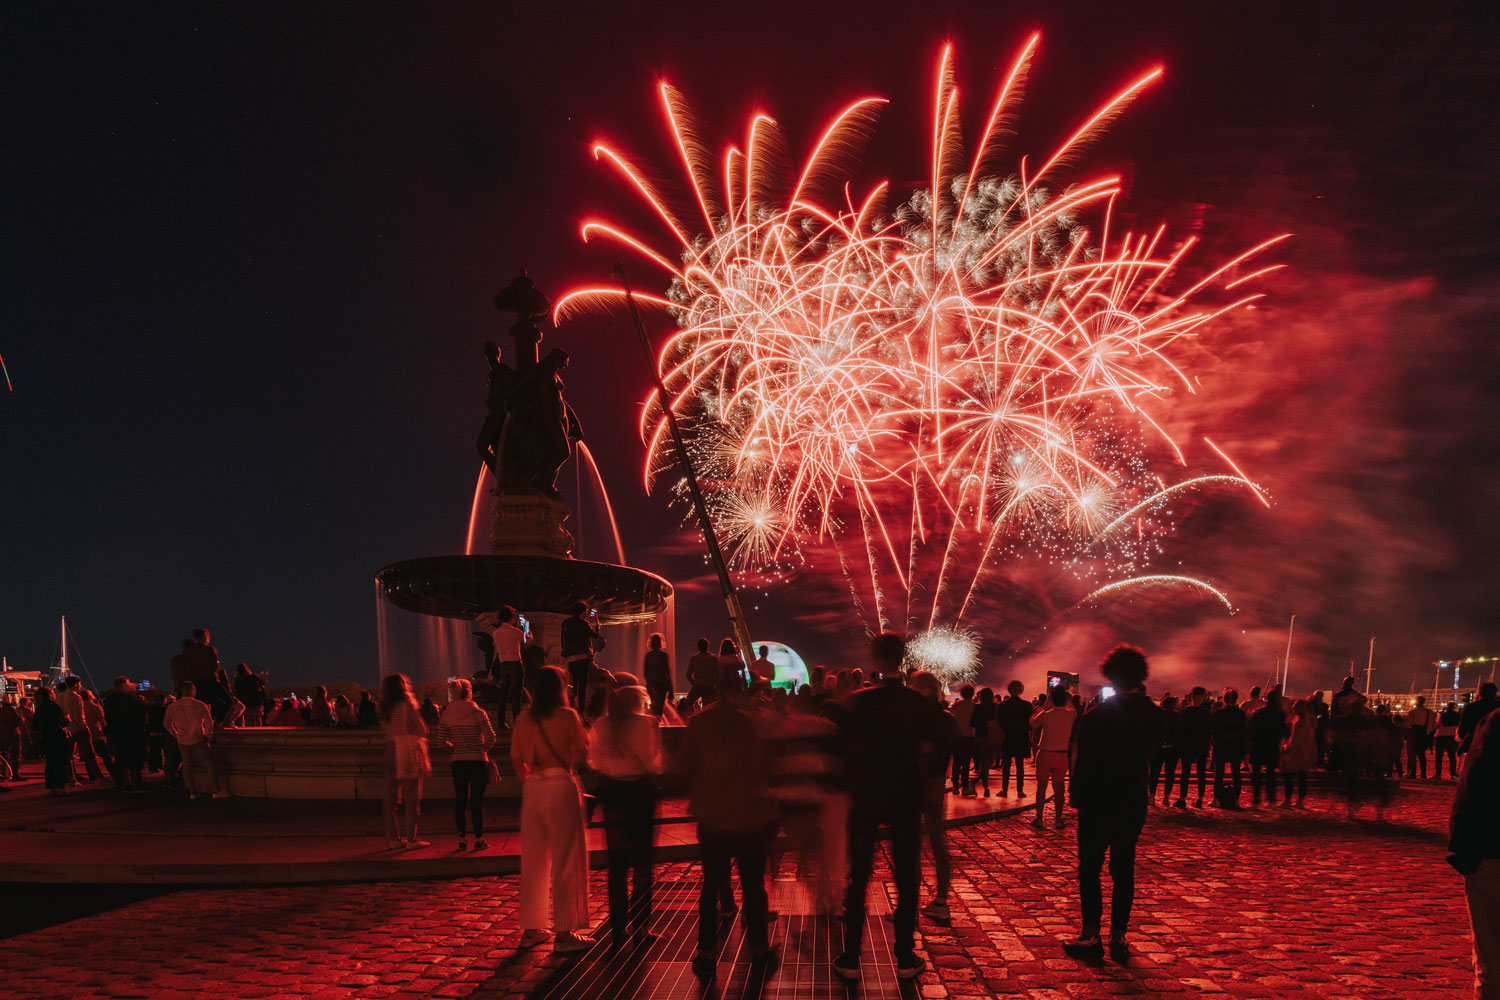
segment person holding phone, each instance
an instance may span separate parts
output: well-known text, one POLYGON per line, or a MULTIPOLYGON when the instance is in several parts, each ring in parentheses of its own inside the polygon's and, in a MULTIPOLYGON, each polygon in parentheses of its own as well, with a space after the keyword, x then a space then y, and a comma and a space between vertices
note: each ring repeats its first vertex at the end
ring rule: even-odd
POLYGON ((594 654, 604 648, 606 643, 598 631, 597 611, 593 609, 585 602, 580 601, 574 605, 572 615, 563 621, 561 627, 561 653, 567 663, 573 704, 584 707, 590 672, 594 665, 594 654))
POLYGON ((1123 644, 1109 651, 1099 669, 1118 693, 1102 700, 1078 720, 1072 739, 1074 750, 1073 775, 1068 793, 1077 812, 1077 844, 1081 931, 1078 938, 1064 944, 1066 954, 1086 958, 1101 957, 1105 946, 1101 939, 1103 908, 1101 873, 1107 855, 1112 884, 1108 946, 1114 960, 1123 961, 1130 955, 1126 937, 1135 894, 1136 848, 1148 811, 1150 758, 1160 745, 1167 717, 1144 692, 1149 669, 1145 655, 1137 648, 1123 644))

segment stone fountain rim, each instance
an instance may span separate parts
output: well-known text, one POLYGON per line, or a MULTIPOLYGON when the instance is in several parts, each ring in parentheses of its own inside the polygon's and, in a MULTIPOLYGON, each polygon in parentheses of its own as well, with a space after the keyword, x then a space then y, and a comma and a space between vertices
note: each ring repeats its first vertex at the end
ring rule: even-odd
MULTIPOLYGON (((471 620, 473 615, 493 608, 481 607, 476 611, 469 612, 484 602, 464 602, 466 611, 458 614, 441 614, 424 608, 439 607, 441 599, 410 602, 390 587, 391 579, 422 567, 472 571, 477 566, 501 567, 586 576, 592 573, 605 577, 631 578, 644 583, 656 593, 645 601, 599 597, 592 594, 582 594, 572 600, 592 598, 599 603, 600 621, 605 624, 628 624, 651 620, 664 608, 676 590, 669 581, 655 573, 632 566, 541 554, 497 553, 479 553, 419 557, 388 564, 374 575, 390 601, 399 606, 418 613, 471 620)), ((568 608, 526 606, 527 602, 518 600, 515 605, 524 613, 545 613, 568 614, 568 608)), ((458 601, 447 606, 457 610, 458 601)))

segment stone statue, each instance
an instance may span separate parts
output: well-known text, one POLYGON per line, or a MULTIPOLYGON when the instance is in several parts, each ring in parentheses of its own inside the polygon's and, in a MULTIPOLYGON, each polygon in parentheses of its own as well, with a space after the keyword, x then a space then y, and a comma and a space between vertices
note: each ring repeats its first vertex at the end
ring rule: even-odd
POLYGON ((542 336, 537 321, 546 317, 551 304, 524 273, 496 297, 497 308, 518 315, 510 330, 518 351, 514 371, 501 361, 499 348, 492 342, 485 342, 485 356, 489 363, 486 416, 476 442, 478 452, 496 479, 495 493, 502 495, 523 494, 559 495, 554 485, 558 471, 572 453, 573 443, 583 440, 582 428, 572 408, 565 402, 560 371, 568 365, 568 353, 554 348, 544 359, 538 360, 538 345, 542 336))
POLYGON ((486 417, 477 439, 476 446, 480 456, 498 483, 502 478, 496 462, 506 415, 506 396, 516 379, 515 372, 500 360, 500 350, 493 341, 484 341, 484 354, 489 366, 486 402, 486 417))

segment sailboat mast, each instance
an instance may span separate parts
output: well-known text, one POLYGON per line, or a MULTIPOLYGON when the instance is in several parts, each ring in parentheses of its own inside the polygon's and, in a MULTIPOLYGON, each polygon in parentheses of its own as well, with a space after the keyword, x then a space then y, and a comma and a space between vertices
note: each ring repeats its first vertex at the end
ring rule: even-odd
POLYGON ((1287 690, 1286 680, 1291 660, 1293 631, 1296 615, 1292 614, 1289 625, 1286 651, 1282 666, 1282 671, 1281 684, 1283 693, 1287 690))
POLYGON ((67 644, 67 634, 66 617, 64 614, 61 618, 61 655, 59 664, 61 676, 65 677, 69 674, 67 644))

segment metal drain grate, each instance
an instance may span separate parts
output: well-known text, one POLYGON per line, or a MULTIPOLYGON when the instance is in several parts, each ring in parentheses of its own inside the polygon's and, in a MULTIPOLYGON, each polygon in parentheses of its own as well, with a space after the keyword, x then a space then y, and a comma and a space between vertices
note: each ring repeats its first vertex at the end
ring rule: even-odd
MULTIPOLYGON (((610 947, 607 927, 598 928, 596 947, 572 961, 564 963, 531 993, 532 1000, 702 1000, 704 996, 743 997, 752 1000, 848 1000, 850 988, 832 972, 831 961, 842 948, 843 928, 838 918, 813 914, 806 882, 786 878, 769 884, 772 907, 781 914, 771 925, 771 939, 781 963, 767 975, 752 967, 739 915, 720 920, 718 972, 710 992, 706 993, 689 966, 696 947, 698 927, 696 908, 700 882, 688 880, 658 883, 654 890, 654 911, 650 929, 658 939, 644 946, 610 947)), ((917 1000, 915 983, 896 980, 891 940, 890 901, 882 884, 871 885, 860 991, 861 1000, 917 1000)))

